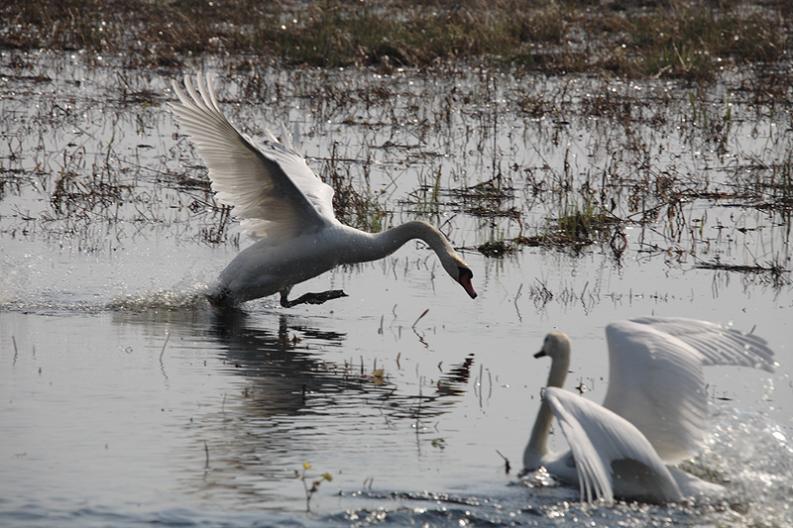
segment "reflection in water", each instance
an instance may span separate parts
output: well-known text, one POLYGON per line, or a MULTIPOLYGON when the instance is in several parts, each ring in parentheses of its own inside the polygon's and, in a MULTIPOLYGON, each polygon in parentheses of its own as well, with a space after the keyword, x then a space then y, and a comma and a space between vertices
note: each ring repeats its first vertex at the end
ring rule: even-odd
POLYGON ((332 331, 323 331, 305 326, 286 315, 278 315, 276 331, 263 330, 248 324, 251 318, 244 311, 235 310, 222 313, 210 313, 210 323, 206 331, 219 344, 226 365, 231 372, 245 378, 247 383, 240 394, 246 408, 246 412, 259 418, 283 415, 294 415, 306 410, 308 400, 312 394, 319 394, 329 390, 344 391, 347 377, 338 375, 338 368, 331 363, 326 362, 310 351, 312 347, 317 347, 319 351, 329 347, 339 347, 345 339, 345 334, 332 331))
MULTIPOLYGON (((338 360, 347 334, 309 326, 299 318, 288 314, 247 313, 239 310, 217 313, 209 308, 177 311, 115 312, 113 318, 115 324, 140 324, 159 339, 168 332, 169 338, 164 367, 174 391, 180 374, 171 366, 182 356, 212 350, 220 373, 232 376, 231 389, 200 405, 197 415, 190 416, 183 428, 194 438, 195 451, 178 455, 191 459, 191 468, 206 467, 206 471, 191 471, 180 480, 187 489, 203 495, 234 494, 233 499, 259 502, 265 498, 275 504, 284 499, 284 489, 293 494, 302 489, 292 481, 304 461, 331 457, 325 463, 342 467, 355 462, 357 445, 364 433, 369 442, 390 442, 396 430, 416 430, 415 439, 434 433, 431 426, 439 416, 451 410, 464 393, 469 381, 473 355, 447 369, 432 386, 401 388, 382 368, 360 361, 338 360), (268 323, 274 330, 260 328, 268 323)), ((207 399, 206 389, 196 390, 195 399, 207 399)), ((416 443, 411 442, 396 449, 415 451, 416 443)))

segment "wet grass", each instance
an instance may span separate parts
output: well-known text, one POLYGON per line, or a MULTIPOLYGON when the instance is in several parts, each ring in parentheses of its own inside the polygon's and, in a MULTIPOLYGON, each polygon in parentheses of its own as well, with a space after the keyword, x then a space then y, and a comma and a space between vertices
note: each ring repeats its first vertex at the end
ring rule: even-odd
POLYGON ((333 206, 336 217, 343 223, 370 232, 380 232, 384 227, 387 215, 384 205, 380 203, 379 198, 371 189, 368 184, 369 160, 364 161, 364 182, 358 182, 352 171, 349 163, 339 159, 338 145, 334 144, 331 150, 330 157, 324 161, 318 174, 320 178, 334 189, 333 206))
POLYGON ((565 249, 570 249, 577 252, 594 243, 610 242, 615 255, 619 257, 625 250, 620 229, 625 222, 618 218, 603 212, 599 212, 594 206, 581 210, 577 209, 556 218, 548 219, 546 225, 540 228, 540 233, 535 235, 527 236, 520 235, 507 240, 494 240, 483 243, 476 248, 479 252, 488 257, 501 257, 519 250, 523 247, 535 247, 565 249))
POLYGON ((533 246, 558 247, 569 247, 579 249, 597 242, 611 240, 613 227, 621 225, 623 221, 615 216, 608 214, 591 205, 584 208, 574 210, 550 221, 542 234, 526 239, 523 244, 533 246))
POLYGON ((604 68, 636 77, 675 77, 698 81, 713 79, 724 67, 736 64, 777 62, 785 56, 788 36, 784 24, 785 10, 762 12, 737 2, 672 2, 665 5, 663 10, 646 12, 622 21, 610 20, 604 22, 617 24, 614 28, 619 46, 601 63, 604 68))
POLYGON ((230 4, 223 2, 145 2, 141 0, 75 1, 40 3, 12 0, 0 6, 0 16, 6 22, 0 32, 0 47, 14 49, 84 50, 96 54, 123 54, 129 67, 180 67, 193 57, 209 54, 294 65, 333 67, 357 65, 381 67, 387 71, 398 66, 431 67, 451 61, 475 62, 491 66, 510 65, 547 73, 587 72, 626 77, 670 77, 709 82, 730 66, 790 60, 790 33, 793 11, 785 0, 759 0, 749 3, 724 0, 667 0, 659 2, 616 1, 600 7, 578 0, 520 2, 516 0, 414 3, 398 0, 357 3, 326 1, 317 3, 236 1, 230 4))

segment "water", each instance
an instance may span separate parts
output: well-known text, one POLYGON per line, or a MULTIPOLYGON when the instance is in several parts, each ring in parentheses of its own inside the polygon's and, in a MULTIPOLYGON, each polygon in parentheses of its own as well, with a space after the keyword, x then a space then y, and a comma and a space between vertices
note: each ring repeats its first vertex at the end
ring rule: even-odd
POLYGON ((239 312, 221 315, 209 309, 200 294, 246 241, 212 207, 199 160, 177 130, 161 96, 166 79, 158 73, 134 72, 122 83, 112 68, 87 68, 79 58, 26 55, 31 70, 52 80, 36 84, 8 67, 3 70, 0 212, 0 524, 26 526, 133 526, 142 524, 226 526, 387 524, 576 526, 755 525, 784 526, 793 522, 787 499, 793 486, 793 390, 788 324, 793 300, 788 274, 701 269, 702 262, 790 267, 789 218, 783 210, 758 207, 746 190, 768 173, 746 166, 759 159, 769 166, 784 161, 791 137, 782 109, 756 106, 728 88, 717 86, 699 111, 722 117, 723 104, 734 104, 726 144, 720 147, 692 115, 684 88, 659 84, 601 86, 587 79, 547 80, 458 72, 429 81, 407 72, 388 77, 348 72, 268 71, 253 100, 245 91, 250 75, 219 79, 221 102, 236 122, 257 129, 266 120, 283 122, 296 133, 316 171, 342 171, 358 189, 370 188, 389 226, 419 216, 441 225, 472 267, 479 297, 473 302, 445 275, 428 249, 412 243, 381 262, 335 270, 295 288, 295 293, 341 287, 351 296, 322 305, 281 309, 275 298, 249 303, 239 312), (582 382, 595 402, 604 398, 608 366, 602 327, 612 320, 647 314, 686 316, 724 322, 766 337, 781 362, 776 374, 727 368, 709 369, 713 434, 693 467, 728 483, 729 500, 713 504, 581 506, 575 489, 532 486, 515 478, 549 363, 531 358, 548 329, 560 328, 574 339, 570 388, 582 382), (616 257, 608 241, 575 250, 530 247, 496 260, 472 249, 488 240, 539 233, 566 208, 599 191, 603 169, 613 180, 604 188, 617 216, 626 217, 643 195, 647 210, 665 198, 645 193, 644 182, 670 176, 673 187, 736 192, 726 200, 691 197, 664 208, 651 223, 623 225, 628 249, 616 257), (597 115, 584 103, 609 95, 636 104, 627 125, 612 113, 597 115), (454 192, 500 175, 502 196, 485 200, 454 192), (525 94, 549 94, 541 117, 515 110, 525 94), (566 82, 573 97, 555 109, 547 103, 566 82), (326 471, 330 476, 308 500, 301 476, 305 470, 308 487, 326 471), (668 105, 645 93, 667 94, 668 105), (430 200, 439 173, 439 198, 430 200))

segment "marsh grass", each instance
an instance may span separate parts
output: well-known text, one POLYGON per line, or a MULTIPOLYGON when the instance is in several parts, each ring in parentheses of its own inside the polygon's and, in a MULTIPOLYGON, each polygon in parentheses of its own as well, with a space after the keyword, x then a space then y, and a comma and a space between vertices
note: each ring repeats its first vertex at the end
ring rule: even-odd
POLYGON ((511 183, 501 176, 497 176, 488 180, 471 186, 449 189, 445 191, 436 190, 434 199, 438 200, 442 194, 446 194, 457 202, 461 211, 478 217, 491 218, 499 217, 517 219, 521 218, 521 212, 513 205, 515 188, 511 186, 511 183))
POLYGON ((371 232, 379 232, 384 228, 387 215, 384 206, 380 203, 376 194, 371 191, 367 181, 362 185, 357 182, 349 163, 341 162, 338 150, 338 144, 333 144, 330 157, 324 162, 319 173, 320 178, 334 189, 333 206, 336 217, 342 222, 348 225, 371 232))
POLYGON ((593 72, 630 77, 672 77, 705 82, 713 79, 723 68, 743 64, 777 62, 789 57, 792 11, 785 0, 756 1, 749 3, 702 0, 671 0, 654 3, 621 1, 598 7, 579 0, 546 0, 530 3, 513 0, 415 3, 402 0, 355 3, 328 1, 306 4, 294 2, 209 2, 122 0, 67 0, 43 3, 11 0, 0 7, 0 17, 6 22, 0 32, 0 48, 82 50, 98 54, 123 54, 129 66, 170 68, 179 67, 192 56, 215 54, 296 65, 327 67, 362 65, 389 69, 402 66, 428 67, 451 61, 474 61, 492 65, 516 65, 526 69, 550 73, 593 72))
POLYGON ((604 67, 636 77, 677 77, 697 81, 712 80, 725 65, 774 62, 782 59, 788 44, 787 30, 781 25, 784 18, 781 10, 764 12, 734 3, 720 3, 671 1, 663 9, 645 12, 621 21, 611 20, 619 45, 603 62, 604 67))
MULTIPOLYGON (((538 234, 530 236, 519 236, 510 241, 511 246, 515 248, 522 246, 564 249, 570 249, 577 252, 595 243, 607 243, 613 240, 623 222, 622 220, 591 205, 580 208, 575 208, 555 218, 550 218, 538 234)), ((623 250, 614 249, 615 254, 621 255, 623 250)), ((619 247, 612 244, 613 248, 619 247)))
POLYGON ((581 208, 576 208, 569 212, 563 214, 555 220, 547 231, 546 238, 556 244, 565 244, 575 246, 582 246, 591 244, 599 240, 605 240, 605 236, 610 234, 610 227, 620 223, 620 219, 606 213, 590 203, 581 208))
MULTIPOLYGON (((526 248, 577 255, 595 253, 663 258, 680 264, 714 261, 709 247, 737 249, 745 229, 756 229, 721 217, 736 236, 716 240, 712 220, 693 217, 692 202, 710 209, 737 210, 768 219, 769 229, 789 230, 793 196, 793 163, 789 154, 789 88, 752 91, 753 74, 709 87, 662 81, 618 81, 581 76, 551 78, 523 72, 495 73, 489 69, 451 67, 425 72, 383 72, 266 66, 249 56, 222 69, 217 82, 226 84, 221 104, 235 123, 250 124, 252 136, 271 123, 299 124, 307 137, 323 136, 309 157, 309 165, 335 189, 334 207, 340 221, 370 231, 380 231, 395 213, 427 218, 464 245, 467 226, 474 225, 479 252, 495 258, 526 248), (762 149, 746 140, 755 119, 774 126, 762 149), (647 238, 624 237, 627 225, 647 233, 647 238)), ((229 229, 234 213, 214 202, 203 164, 187 138, 169 133, 162 148, 130 149, 134 143, 154 143, 167 96, 155 94, 173 71, 123 70, 123 60, 105 69, 89 67, 84 86, 64 85, 71 109, 56 95, 52 71, 36 65, 36 54, 14 53, 3 72, 11 92, 38 94, 31 121, 10 120, 10 133, 1 139, 8 153, 0 156, 0 196, 20 194, 20 186, 41 189, 49 211, 38 216, 23 209, 0 227, 0 232, 46 232, 54 238, 87 236, 89 246, 101 250, 108 247, 105 230, 119 226, 120 238, 141 229, 161 229, 207 244, 240 244, 229 229), (36 148, 36 137, 100 118, 102 131, 85 151, 72 147, 36 148), (90 76, 108 75, 98 91, 90 92, 90 76), (158 119, 137 116, 131 121, 115 115, 150 114, 158 119), (61 164, 47 163, 68 151, 61 164), (111 101, 93 113, 97 101, 111 101)), ((752 266, 742 253, 724 266, 752 266)), ((713 272, 742 273, 738 268, 723 267, 713 272)))
POLYGON ((524 247, 536 247, 560 249, 569 249, 576 252, 596 243, 610 243, 616 256, 620 257, 625 248, 619 239, 621 231, 621 226, 625 224, 623 220, 605 212, 594 206, 589 205, 581 208, 576 208, 555 218, 548 219, 546 225, 540 228, 538 234, 529 236, 521 235, 508 239, 488 241, 478 246, 476 250, 488 257, 501 257, 517 251, 524 247))

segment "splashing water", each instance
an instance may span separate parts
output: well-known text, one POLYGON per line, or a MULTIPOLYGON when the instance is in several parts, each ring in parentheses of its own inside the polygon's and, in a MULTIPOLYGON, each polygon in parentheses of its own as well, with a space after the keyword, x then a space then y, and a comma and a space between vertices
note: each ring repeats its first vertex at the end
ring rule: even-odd
POLYGON ((172 289, 160 289, 134 294, 128 293, 114 297, 106 306, 109 310, 117 310, 140 311, 154 309, 161 309, 172 310, 198 308, 207 304, 205 295, 209 287, 206 283, 194 283, 180 288, 172 289))

